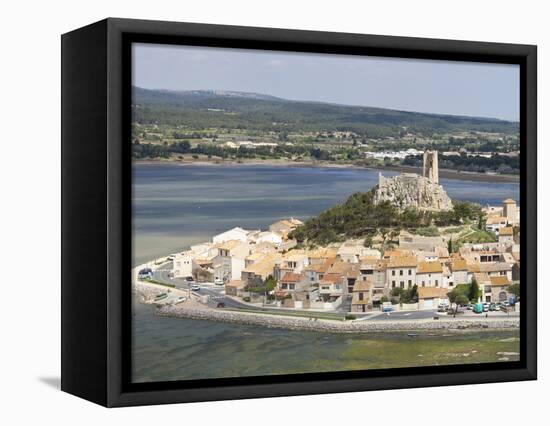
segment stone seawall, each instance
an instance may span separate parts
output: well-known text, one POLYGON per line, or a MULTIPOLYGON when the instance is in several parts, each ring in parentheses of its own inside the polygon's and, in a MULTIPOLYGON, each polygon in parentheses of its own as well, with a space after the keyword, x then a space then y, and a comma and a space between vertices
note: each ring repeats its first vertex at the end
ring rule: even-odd
POLYGON ((138 282, 134 282, 132 286, 132 292, 138 295, 142 303, 150 303, 157 296, 162 293, 166 292, 166 289, 149 284, 138 282))
POLYGON ((175 306, 165 306, 158 308, 156 313, 161 316, 216 321, 249 325, 258 325, 270 328, 281 328, 293 330, 305 330, 326 332, 349 333, 432 330, 455 330, 472 331, 502 329, 519 329, 519 318, 447 319, 435 320, 431 319, 423 320, 390 320, 342 321, 304 318, 296 317, 286 317, 274 315, 231 311, 210 308, 195 302, 186 302, 175 306))

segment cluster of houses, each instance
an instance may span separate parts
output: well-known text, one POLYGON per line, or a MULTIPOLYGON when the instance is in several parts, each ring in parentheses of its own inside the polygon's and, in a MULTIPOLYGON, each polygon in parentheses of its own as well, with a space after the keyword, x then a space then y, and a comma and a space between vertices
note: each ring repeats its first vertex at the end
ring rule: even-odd
MULTIPOLYGON (((398 248, 384 251, 364 246, 362 240, 352 240, 322 248, 308 249, 296 247, 296 242, 289 238, 289 233, 303 223, 291 217, 272 223, 267 231, 247 230, 237 227, 215 236, 210 242, 192 246, 189 250, 176 255, 173 262, 174 277, 193 277, 198 280, 211 281, 225 285, 226 295, 238 297, 261 297, 248 290, 261 287, 270 277, 276 280, 276 286, 270 293, 270 300, 278 306, 300 309, 335 309, 351 299, 351 312, 369 312, 390 299, 393 288, 409 289, 416 285, 418 293, 418 309, 433 308, 448 301, 447 293, 459 284, 470 283, 475 278, 480 288, 482 302, 501 302, 509 299, 508 286, 519 279, 520 251, 518 235, 514 235, 511 219, 499 229, 497 242, 478 244, 463 244, 456 253, 449 253, 447 247, 448 237, 442 236, 430 237, 411 234, 405 231, 400 232, 398 248)), ((506 200, 503 210, 494 209, 492 214, 506 216, 517 212, 511 211, 506 200)))

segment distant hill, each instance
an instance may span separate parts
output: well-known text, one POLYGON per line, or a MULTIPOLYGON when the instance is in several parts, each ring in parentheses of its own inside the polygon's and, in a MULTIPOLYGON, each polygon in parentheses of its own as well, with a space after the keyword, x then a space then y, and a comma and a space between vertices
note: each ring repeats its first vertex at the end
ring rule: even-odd
POLYGON ((293 101, 261 94, 230 91, 201 90, 187 91, 149 90, 133 86, 133 113, 134 121, 145 124, 189 125, 197 129, 213 127, 230 128, 240 128, 252 130, 299 131, 351 131, 372 137, 397 136, 404 126, 419 133, 430 134, 434 132, 469 131, 499 132, 513 134, 519 131, 519 123, 488 118, 442 115, 400 111, 380 108, 342 105, 317 102, 293 101))

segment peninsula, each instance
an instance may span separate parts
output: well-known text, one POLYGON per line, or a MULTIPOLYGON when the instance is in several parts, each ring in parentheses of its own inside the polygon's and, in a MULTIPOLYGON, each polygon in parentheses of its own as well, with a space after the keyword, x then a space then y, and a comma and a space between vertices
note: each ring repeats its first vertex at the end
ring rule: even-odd
POLYGON ((159 305, 158 315, 162 315, 298 329, 355 332, 426 329, 454 329, 517 328, 519 324, 519 206, 510 198, 498 205, 483 207, 470 203, 451 201, 439 181, 437 151, 425 151, 423 175, 404 174, 389 178, 380 177, 379 184, 365 192, 353 194, 348 200, 302 222, 295 218, 280 219, 264 230, 249 230, 237 227, 213 236, 212 240, 143 264, 133 269, 134 288, 144 302, 159 305))

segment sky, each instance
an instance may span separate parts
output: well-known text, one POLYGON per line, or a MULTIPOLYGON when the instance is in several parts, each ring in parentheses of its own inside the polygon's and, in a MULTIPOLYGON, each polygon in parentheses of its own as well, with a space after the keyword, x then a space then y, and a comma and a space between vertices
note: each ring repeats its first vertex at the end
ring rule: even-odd
POLYGON ((515 65, 373 57, 204 47, 145 44, 133 44, 132 85, 149 89, 186 90, 225 90, 260 93, 292 100, 315 101, 352 105, 368 106, 420 112, 497 118, 506 120, 519 121, 519 66, 515 65))

